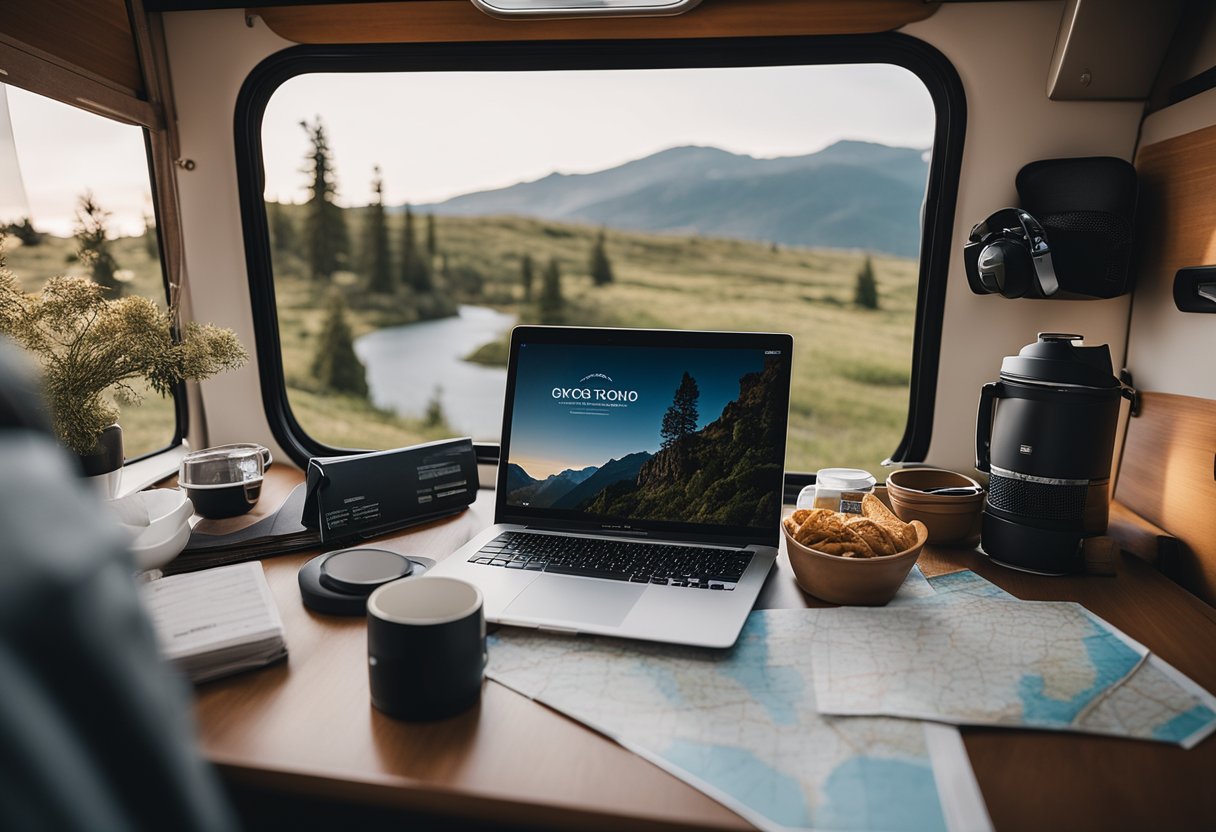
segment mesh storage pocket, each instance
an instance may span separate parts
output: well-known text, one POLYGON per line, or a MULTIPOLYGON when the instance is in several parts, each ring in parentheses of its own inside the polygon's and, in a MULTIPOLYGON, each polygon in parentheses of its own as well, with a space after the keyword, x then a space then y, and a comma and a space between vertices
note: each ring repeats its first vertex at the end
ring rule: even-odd
POLYGON ((1088 485, 1057 485, 1026 481, 991 474, 987 501, 992 508, 1011 514, 1060 521, 1080 521, 1083 517, 1088 489, 1088 485))
POLYGON ((1100 211, 1072 211, 1045 216, 1039 220, 1053 244, 1063 247, 1069 273, 1066 277, 1077 279, 1079 284, 1074 288, 1084 289, 1089 279, 1098 279, 1106 283, 1122 283, 1126 278, 1131 251, 1132 231, 1129 221, 1118 215, 1100 211))

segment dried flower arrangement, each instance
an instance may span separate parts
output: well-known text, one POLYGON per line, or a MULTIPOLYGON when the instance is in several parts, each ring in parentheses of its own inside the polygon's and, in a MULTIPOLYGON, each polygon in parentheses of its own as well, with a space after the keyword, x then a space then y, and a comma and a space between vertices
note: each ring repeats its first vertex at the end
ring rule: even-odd
POLYGON ((175 334, 174 313, 158 308, 150 299, 134 296, 106 300, 103 287, 84 277, 60 276, 49 279, 40 292, 24 293, 16 277, 0 260, 0 330, 35 356, 41 364, 44 388, 51 408, 52 427, 62 443, 81 455, 90 453, 104 430, 118 419, 118 409, 102 394, 111 389, 120 403, 140 401, 139 393, 130 385, 131 380, 142 379, 156 392, 167 397, 182 380, 200 380, 246 363, 248 356, 233 331, 189 322, 175 334))

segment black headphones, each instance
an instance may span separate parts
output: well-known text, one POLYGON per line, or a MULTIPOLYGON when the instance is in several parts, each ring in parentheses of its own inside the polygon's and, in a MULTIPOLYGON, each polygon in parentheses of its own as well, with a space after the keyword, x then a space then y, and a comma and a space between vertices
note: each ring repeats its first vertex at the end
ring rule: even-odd
POLYGON ((1052 263, 1050 246, 1042 226, 1027 212, 1017 208, 1006 208, 994 213, 971 230, 968 243, 964 249, 964 258, 969 285, 975 294, 1000 294, 1007 298, 1049 298, 1057 293, 1059 285, 1052 263))

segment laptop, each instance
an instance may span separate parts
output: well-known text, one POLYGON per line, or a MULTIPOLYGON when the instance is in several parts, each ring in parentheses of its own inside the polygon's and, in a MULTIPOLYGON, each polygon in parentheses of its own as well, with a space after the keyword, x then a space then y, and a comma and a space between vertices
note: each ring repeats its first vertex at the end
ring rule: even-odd
POLYGON ((431 570, 431 574, 460 578, 482 589, 486 620, 505 625, 721 648, 733 645, 776 558, 783 487, 792 349, 790 335, 519 326, 511 339, 496 495, 495 524, 431 570))

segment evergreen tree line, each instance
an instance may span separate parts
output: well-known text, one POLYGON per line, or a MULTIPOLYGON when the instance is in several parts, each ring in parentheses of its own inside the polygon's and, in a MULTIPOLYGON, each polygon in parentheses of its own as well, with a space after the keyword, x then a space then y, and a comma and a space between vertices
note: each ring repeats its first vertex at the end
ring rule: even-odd
MULTIPOLYGON (((556 325, 564 322, 565 301, 562 288, 562 275, 557 258, 550 258, 542 274, 539 292, 535 300, 537 321, 545 325, 556 325)), ((601 229, 593 243, 589 260, 589 272, 594 286, 600 287, 612 283, 615 278, 611 262, 606 252, 606 233, 601 229)), ((532 256, 526 253, 521 260, 520 279, 524 303, 529 305, 533 303, 535 276, 536 268, 532 256)))
MULTIPOLYGON (((103 208, 89 190, 77 198, 76 222, 73 233, 77 246, 75 253, 69 256, 68 262, 79 262, 87 268, 91 279, 103 287, 108 297, 117 298, 124 294, 124 283, 119 278, 120 266, 111 249, 110 226, 111 212, 103 208)), ((46 235, 34 228, 29 216, 0 227, 0 239, 9 234, 20 241, 24 247, 41 246, 46 235)), ((160 255, 155 226, 151 217, 144 215, 144 242, 149 259, 157 260, 160 255)))
POLYGON ((417 217, 408 204, 404 207, 404 219, 398 247, 399 257, 394 256, 384 196, 384 180, 379 166, 374 166, 371 186, 373 198, 365 210, 363 237, 354 253, 344 211, 336 202, 338 189, 334 162, 324 125, 319 117, 312 122, 300 122, 309 139, 310 150, 302 170, 309 178, 309 195, 303 206, 303 248, 292 219, 279 203, 268 203, 268 219, 276 253, 303 253, 308 275, 314 282, 324 285, 340 270, 358 271, 365 278, 367 291, 377 295, 394 295, 404 286, 416 294, 434 294, 437 290, 435 267, 440 258, 435 217, 427 214, 420 243, 417 217))

